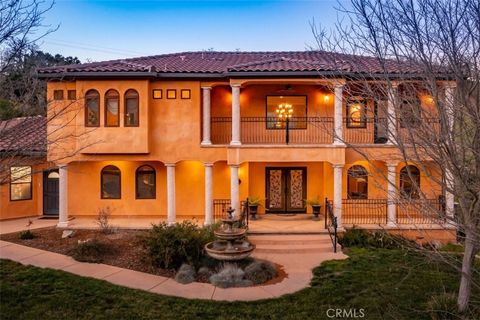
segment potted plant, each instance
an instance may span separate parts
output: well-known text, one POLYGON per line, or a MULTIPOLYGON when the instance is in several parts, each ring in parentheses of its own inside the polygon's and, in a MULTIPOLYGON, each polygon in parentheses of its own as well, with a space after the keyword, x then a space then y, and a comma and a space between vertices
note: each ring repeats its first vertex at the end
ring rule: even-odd
POLYGON ((257 219, 256 214, 257 214, 258 208, 260 205, 260 198, 257 196, 250 196, 252 197, 248 197, 248 206, 252 221, 257 219))
POLYGON ((312 207, 313 215, 314 215, 313 220, 319 220, 319 216, 321 208, 321 206, 319 196, 315 197, 317 198, 306 200, 306 204, 311 206, 312 207))

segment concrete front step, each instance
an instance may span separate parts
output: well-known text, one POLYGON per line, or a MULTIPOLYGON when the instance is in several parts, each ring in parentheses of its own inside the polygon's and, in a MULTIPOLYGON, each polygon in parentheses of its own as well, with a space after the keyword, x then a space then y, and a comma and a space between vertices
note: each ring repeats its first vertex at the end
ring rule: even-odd
POLYGON ((297 231, 293 230, 289 231, 270 230, 258 228, 251 228, 247 231, 249 235, 327 235, 329 234, 328 230, 324 229, 322 229, 314 231, 297 231))
POLYGON ((329 236, 321 235, 272 235, 268 236, 264 235, 251 235, 247 237, 249 240, 257 245, 305 245, 324 244, 326 243, 331 244, 331 240, 329 236))
MULTIPOLYGON (((263 253, 318 253, 333 252, 333 247, 329 235, 254 235, 247 238, 256 245, 256 252, 263 253)), ((338 247, 337 250, 341 248, 338 247)))
MULTIPOLYGON (((322 253, 333 252, 333 246, 331 243, 328 245, 316 245, 309 246, 305 245, 301 245, 293 246, 295 245, 285 246, 278 246, 272 245, 270 246, 266 245, 256 246, 255 252, 260 253, 284 254, 294 254, 317 253, 322 253)), ((340 246, 337 246, 337 251, 340 251, 340 246)))

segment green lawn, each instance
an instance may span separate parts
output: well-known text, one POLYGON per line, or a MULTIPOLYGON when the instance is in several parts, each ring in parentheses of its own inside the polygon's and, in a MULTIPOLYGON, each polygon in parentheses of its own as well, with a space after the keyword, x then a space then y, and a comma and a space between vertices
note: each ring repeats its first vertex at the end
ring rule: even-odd
MULTIPOLYGON (((163 296, 117 286, 99 280, 84 278, 63 272, 23 266, 12 261, 0 260, 1 289, 0 294, 0 319, 209 319, 214 318, 231 319, 328 319, 326 313, 329 308, 363 308, 367 319, 430 319, 427 309, 427 303, 432 295, 445 292, 456 292, 458 275, 447 268, 428 261, 419 255, 398 250, 372 249, 352 249, 348 253, 352 258, 342 261, 332 261, 324 263, 314 271, 315 275, 311 287, 294 294, 277 299, 252 302, 238 302, 232 303, 182 299, 163 296)), ((477 291, 474 298, 478 302, 480 295, 477 291)))

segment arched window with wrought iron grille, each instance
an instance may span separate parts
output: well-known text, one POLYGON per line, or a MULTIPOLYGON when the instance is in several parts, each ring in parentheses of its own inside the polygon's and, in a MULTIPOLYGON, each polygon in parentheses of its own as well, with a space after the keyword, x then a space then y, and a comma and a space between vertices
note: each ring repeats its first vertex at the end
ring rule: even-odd
POLYGON ((101 199, 121 199, 121 170, 117 167, 112 165, 108 165, 102 169, 101 174, 101 199))
POLYGON ((363 166, 359 165, 354 165, 348 169, 347 176, 347 195, 349 199, 368 199, 368 172, 363 166))
POLYGON ((136 173, 136 199, 156 199, 156 172, 154 168, 148 165, 144 165, 137 168, 136 173))

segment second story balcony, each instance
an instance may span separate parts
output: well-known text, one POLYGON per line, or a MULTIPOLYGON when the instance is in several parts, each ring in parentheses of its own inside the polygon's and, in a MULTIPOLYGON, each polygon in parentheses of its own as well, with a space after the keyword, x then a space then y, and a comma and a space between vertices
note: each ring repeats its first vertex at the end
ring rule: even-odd
MULTIPOLYGON (((403 106, 403 100, 398 97, 396 91, 384 95, 368 96, 343 90, 345 84, 333 81, 329 82, 315 83, 303 81, 297 84, 288 84, 271 80, 259 83, 252 80, 236 84, 222 84, 212 87, 203 87, 203 134, 202 145, 279 145, 302 146, 327 145, 365 145, 378 146, 396 142, 409 143, 414 136, 425 138, 438 136, 440 125, 433 108, 422 95, 418 94, 418 99, 403 106)), ((409 91, 411 95, 417 96, 416 91, 409 91)))
MULTIPOLYGON (((282 120, 275 117, 240 117, 240 136, 242 144, 252 145, 262 145, 260 144, 273 145, 285 144, 294 145, 327 144, 333 143, 333 131, 334 119, 331 117, 293 117, 286 120, 282 120)), ((211 117, 211 128, 212 132, 211 137, 212 144, 229 144, 232 139, 232 117, 211 117)))

